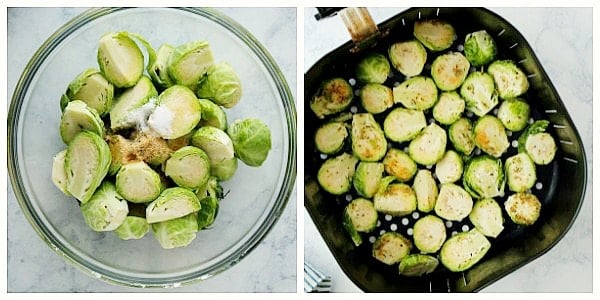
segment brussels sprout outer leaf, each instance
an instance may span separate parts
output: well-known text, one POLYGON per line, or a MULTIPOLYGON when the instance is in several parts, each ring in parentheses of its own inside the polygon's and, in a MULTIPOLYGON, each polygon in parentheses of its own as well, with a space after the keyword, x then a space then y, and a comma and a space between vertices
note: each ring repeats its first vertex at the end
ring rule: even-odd
POLYGON ((198 224, 198 231, 206 228, 213 224, 217 215, 219 206, 219 201, 216 197, 208 196, 200 200, 200 209, 198 212, 197 220, 198 224))
POLYGON ((237 157, 248 166, 257 167, 263 164, 266 159, 271 148, 271 134, 268 125, 259 119, 249 118, 250 119, 236 120, 227 128, 227 133, 231 139, 237 157))
POLYGON ((206 98, 215 102, 216 104, 221 105, 227 108, 231 108, 239 102, 242 96, 242 86, 241 81, 233 68, 227 63, 223 62, 211 66, 207 71, 207 75, 201 79, 197 91, 198 98, 206 98))

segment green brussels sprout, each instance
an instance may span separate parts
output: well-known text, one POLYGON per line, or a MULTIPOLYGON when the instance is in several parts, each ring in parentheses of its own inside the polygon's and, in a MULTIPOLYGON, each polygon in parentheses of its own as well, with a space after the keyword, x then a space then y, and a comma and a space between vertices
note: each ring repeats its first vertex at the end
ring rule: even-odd
POLYGON ((466 35, 464 45, 464 52, 466 57, 472 65, 476 67, 485 65, 491 62, 496 58, 497 50, 496 44, 493 38, 484 30, 473 32, 466 35))
POLYGON ((435 168, 435 172, 436 176, 441 183, 453 183, 457 181, 461 178, 463 171, 463 163, 462 159, 460 155, 454 151, 448 150, 444 155, 441 160, 437 161, 435 168))
POLYGON ((117 229, 126 219, 128 212, 128 207, 127 203, 117 192, 114 184, 108 181, 104 181, 93 194, 88 202, 82 203, 80 208, 85 222, 89 227, 95 231, 111 231, 117 229))
POLYGON ((270 130, 267 124, 260 120, 255 118, 249 118, 241 120, 237 120, 228 126, 227 133, 231 139, 235 152, 236 157, 237 157, 248 166, 257 167, 263 164, 266 159, 271 148, 271 135, 270 130))
POLYGON ((154 107, 155 103, 152 99, 157 97, 158 93, 151 80, 147 76, 142 76, 138 82, 133 86, 123 91, 116 99, 113 107, 110 111, 111 130, 117 130, 135 127, 144 122, 154 107))
POLYGON ((194 41, 179 46, 174 49, 168 60, 168 74, 175 84, 186 86, 194 92, 199 82, 208 71, 210 67, 214 65, 214 59, 208 42, 202 41, 194 41))
POLYGON ((203 150, 193 146, 185 146, 174 152, 166 162, 164 172, 167 177, 169 177, 179 186, 191 189, 195 189, 204 185, 208 182, 211 172, 210 160, 207 154, 203 150))
POLYGON ((438 162, 443 156, 445 152, 447 141, 446 132, 438 125, 434 123, 431 123, 410 142, 408 152, 411 158, 417 163, 423 165, 432 165, 438 162))
POLYGON ((517 97, 525 93, 529 87, 529 83, 526 75, 512 60, 499 60, 491 63, 488 67, 487 72, 493 77, 499 96, 504 99, 517 97))
POLYGON ((457 38, 456 32, 452 25, 445 21, 437 19, 431 19, 427 20, 419 20, 414 23, 414 27, 413 34, 424 46, 433 51, 441 51, 449 48, 457 38))
POLYGON ((476 201, 470 214, 469 215, 469 220, 483 235, 495 238, 504 230, 503 223, 502 211, 498 203, 493 198, 485 198, 480 200, 476 201))
POLYGON ((499 196, 504 193, 505 178, 501 160, 487 155, 484 155, 473 158, 467 162, 463 176, 463 185, 468 192, 475 198, 491 198, 499 196))
POLYGON ((442 264, 448 269, 453 272, 459 272, 464 271, 470 268, 483 258, 492 245, 483 234, 476 229, 473 229, 467 232, 461 232, 450 238, 445 242, 440 251, 440 259, 442 264))
POLYGON ((227 129, 227 117, 225 111, 219 106, 213 102, 209 100, 205 99, 198 99, 201 107, 201 119, 198 125, 201 126, 212 126, 224 131, 227 129))
POLYGON ((119 227, 115 229, 115 233, 120 239, 125 240, 136 239, 140 239, 145 236, 145 234, 149 231, 150 227, 145 218, 141 217, 133 216, 127 216, 124 221, 119 227))
POLYGON ((369 83, 362 87, 359 91, 359 95, 361 104, 366 111, 373 114, 378 114, 383 112, 394 105, 392 89, 384 85, 380 84, 373 83, 369 83))
POLYGON ((206 184, 200 188, 196 190, 196 195, 199 200, 201 200, 205 198, 206 197, 211 197, 215 198, 219 200, 223 199, 224 197, 223 189, 218 180, 215 176, 211 176, 206 184))
POLYGON ((78 100, 73 101, 69 102, 65 109, 61 118, 59 131, 62 139, 65 144, 69 144, 77 134, 83 131, 87 131, 92 132, 102 137, 104 133, 104 124, 100 117, 94 109, 88 106, 85 102, 78 100))
POLYGON ((362 161, 378 161, 383 158, 387 150, 387 141, 383 131, 372 115, 367 113, 363 113, 359 114, 354 114, 353 117, 351 134, 352 148, 353 154, 362 161))
POLYGON ((66 148, 58 153, 53 157, 52 173, 51 177, 54 185, 62 192, 69 197, 70 193, 67 190, 67 175, 65 169, 65 161, 67 150, 66 148))
POLYGON ((355 167, 358 161, 358 159, 352 155, 345 153, 343 153, 336 157, 327 159, 321 166, 317 174, 317 179, 322 188, 328 192, 335 195, 340 195, 349 191, 351 187, 351 183, 355 172, 355 167))
POLYGON ((509 189, 514 192, 524 192, 531 188, 535 183, 537 178, 536 175, 536 168, 534 162, 527 153, 521 152, 506 159, 505 164, 505 172, 509 189))
POLYGON ((399 85, 393 88, 394 103, 400 103, 405 107, 409 109, 422 110, 428 109, 434 106, 438 99, 438 91, 434 82, 431 78, 422 76, 415 76, 406 80, 399 85))
POLYGON ((405 257, 409 254, 412 248, 412 244, 411 241, 399 233, 393 232, 387 232, 382 235, 374 242, 372 250, 372 254, 374 258, 388 265, 392 265, 398 263, 405 257))
POLYGON ((61 99, 61 110, 64 110, 69 101, 80 100, 86 103, 90 107, 96 110, 97 113, 101 116, 105 115, 111 108, 114 95, 114 86, 104 77, 100 71, 90 68, 79 74, 69 85, 65 93, 61 99))
POLYGON ((451 91, 456 89, 461 86, 467 75, 469 73, 470 65, 469 61, 459 52, 448 52, 450 53, 443 54, 437 57, 433 62, 431 68, 431 75, 438 88, 444 91, 451 91))
POLYGON ((359 62, 357 66, 356 72, 356 76, 359 81, 366 83, 374 83, 381 84, 385 82, 390 72, 390 67, 389 63, 387 59, 384 55, 377 53, 373 53, 368 55, 359 62))
POLYGON ((179 218, 190 214, 194 214, 200 210, 200 201, 192 191, 188 189, 179 187, 172 187, 164 190, 157 199, 153 201, 146 207, 146 219, 149 224, 166 221, 179 218))
POLYGON ((215 164, 211 165, 211 176, 215 176, 218 180, 222 181, 226 181, 232 178, 236 171, 238 166, 238 161, 237 157, 231 157, 233 158, 223 160, 215 164))
POLYGON ((465 101, 461 98, 459 94, 454 91, 450 92, 444 92, 440 94, 438 102, 434 105, 433 110, 433 118, 441 124, 450 125, 457 121, 461 116, 465 108, 465 101))
POLYGON ((208 126, 206 127, 202 127, 195 131, 192 136, 191 143, 192 145, 201 149, 207 154, 210 160, 211 169, 211 173, 213 176, 218 173, 219 177, 229 178, 237 168, 237 162, 235 159, 234 145, 228 134, 217 128, 208 126))
POLYGON ((148 125, 164 139, 173 139, 181 137, 187 134, 193 130, 199 122, 201 118, 201 107, 196 97, 192 91, 184 86, 175 85, 167 89, 160 94, 158 98, 158 102, 156 107, 148 119, 148 125))
POLYGON ((530 193, 517 193, 508 197, 504 204, 505 209, 512 221, 516 224, 525 226, 529 226, 535 223, 539 217, 541 208, 541 203, 536 196, 530 193))
POLYGON ((344 78, 334 78, 323 81, 318 91, 315 93, 310 101, 310 108, 318 118, 322 119, 326 116, 340 112, 346 109, 353 100, 354 94, 353 90, 349 83, 344 78))
POLYGON ((157 198, 160 194, 164 187, 159 174, 142 161, 137 161, 122 166, 119 170, 116 176, 115 182, 118 193, 131 203, 144 203, 149 202, 157 198))
POLYGON ((136 84, 143 74, 144 68, 144 57, 139 47, 127 32, 111 32, 102 36, 99 42, 99 46, 97 56, 97 60, 101 71, 107 80, 115 86, 119 88, 130 87, 136 84))
POLYGON ((197 92, 198 98, 206 98, 211 100, 217 104, 227 108, 231 108, 237 104, 240 100, 242 95, 242 87, 240 79, 233 68, 227 62, 223 62, 214 65, 209 68, 206 76, 201 79, 198 86, 197 92))
POLYGON ((491 115, 487 115, 478 119, 478 120, 475 124, 473 131, 475 145, 480 148, 484 152, 495 157, 500 157, 508 148, 510 144, 504 127, 499 119, 491 115))
POLYGON ((416 277, 425 275, 431 273, 436 269, 439 264, 438 259, 432 256, 423 254, 409 254, 402 259, 399 264, 399 274, 410 277, 416 277))
POLYGON ((396 183, 386 184, 387 182, 383 181, 378 192, 374 196, 373 200, 375 208, 378 212, 389 214, 393 216, 405 216, 415 211, 417 207, 416 195, 413 189, 405 183, 396 183))
POLYGON ((367 198, 372 198, 378 190, 380 182, 383 177, 384 167, 383 163, 375 162, 359 162, 355 172, 352 180, 354 188, 357 192, 360 195, 367 198))
POLYGON ((111 155, 110 150, 107 144, 101 137, 94 133, 87 131, 82 131, 75 136, 68 146, 65 156, 65 171, 67 175, 67 192, 83 203, 87 202, 92 196, 97 187, 101 184, 108 171, 111 161, 111 155))
POLYGON ((528 104, 523 100, 518 98, 513 98, 511 99, 507 99, 502 102, 499 107, 497 116, 502 123, 506 129, 513 131, 520 131, 525 128, 530 117, 530 108, 528 104))
POLYGON ((384 167, 387 174, 396 177, 397 180, 401 182, 406 182, 411 180, 417 171, 417 167, 416 163, 412 160, 408 154, 401 150, 393 148, 388 150, 388 151, 383 160, 384 167))
POLYGON ((451 125, 448 130, 448 135, 451 142, 455 149, 465 155, 470 155, 475 148, 475 144, 472 124, 470 120, 463 117, 458 120, 451 125))
POLYGON ((479 117, 483 116, 490 112, 498 103, 498 95, 496 91, 493 77, 486 73, 477 71, 475 72, 471 72, 464 81, 460 89, 460 93, 465 101, 466 107, 467 110, 472 112, 479 117))
POLYGON ((422 212, 429 212, 433 210, 438 197, 438 188, 437 184, 430 171, 421 169, 423 170, 418 170, 414 178, 412 187, 415 193, 417 200, 417 209, 422 212))
POLYGON ((395 142, 401 142, 410 141, 420 133, 427 125, 424 113, 419 110, 407 109, 399 107, 392 110, 386 117, 383 124, 384 132, 387 138, 395 142))
POLYGON ((441 248, 446 239, 446 230, 444 222, 438 217, 434 215, 428 215, 416 221, 413 228, 413 234, 414 244, 421 253, 435 253, 441 248))
POLYGON ((184 247, 190 244, 195 238, 198 230, 197 215, 195 214, 190 214, 185 216, 169 220, 151 224, 152 231, 154 236, 163 249, 171 249, 179 247, 184 247))
POLYGON ((376 211, 372 202, 363 198, 356 198, 349 203, 344 210, 343 225, 346 230, 350 235, 355 246, 358 246, 363 242, 359 232, 371 232, 376 228, 378 217, 377 211, 376 211))
POLYGON ((339 122, 331 122, 325 124, 318 128, 315 134, 315 145, 318 151, 327 154, 334 154, 340 151, 343 147, 345 139, 348 137, 348 131, 346 127, 343 123, 339 122))
POLYGON ((460 221, 467 217, 471 211, 473 206, 473 201, 471 195, 461 187, 452 183, 446 183, 441 185, 438 197, 434 209, 436 214, 443 219, 453 221, 460 221))
POLYGON ((165 89, 170 87, 174 85, 174 81, 170 78, 168 70, 169 59, 175 49, 174 47, 168 44, 162 44, 158 49, 156 56, 156 60, 148 66, 148 73, 155 85, 159 86, 160 88, 165 89))
POLYGON ((556 144, 553 138, 550 134, 545 132, 546 129, 549 124, 548 120, 538 120, 525 129, 525 130, 518 139, 519 144, 518 149, 519 152, 526 152, 537 165, 546 165, 553 161, 557 148, 556 144))
POLYGON ((412 77, 421 74, 427 59, 427 52, 421 43, 416 40, 409 40, 411 41, 400 42, 392 44, 388 50, 388 55, 394 68, 407 77, 412 77))
POLYGON ((217 215, 219 206, 219 201, 216 197, 212 196, 208 196, 200 199, 200 209, 197 214, 198 231, 206 228, 213 224, 217 215))

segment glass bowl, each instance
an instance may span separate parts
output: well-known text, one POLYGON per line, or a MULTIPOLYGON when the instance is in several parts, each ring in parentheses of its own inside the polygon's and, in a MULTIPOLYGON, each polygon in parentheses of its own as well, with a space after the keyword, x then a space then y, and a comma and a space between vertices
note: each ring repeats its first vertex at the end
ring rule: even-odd
POLYGON ((258 245, 279 218, 292 191, 296 175, 296 115, 293 97, 281 72, 270 55, 251 34, 233 20, 211 9, 181 8, 138 8, 132 9, 105 8, 88 10, 63 26, 49 38, 34 55, 23 72, 13 95, 8 117, 8 169, 11 182, 21 209, 33 228, 52 250, 91 276, 116 284, 138 287, 174 287, 208 278, 236 264, 258 245), (260 168, 247 167, 242 162, 233 178, 223 183, 224 190, 228 193, 220 205, 219 213, 211 229, 198 232, 196 239, 187 247, 167 250, 162 249, 151 233, 139 240, 122 241, 112 232, 100 233, 94 232, 85 224, 76 200, 61 193, 51 182, 52 157, 65 148, 58 131, 61 113, 59 104, 60 96, 74 77, 88 67, 97 67, 96 54, 99 37, 108 31, 126 31, 142 34, 156 49, 162 42, 176 45, 196 40, 205 40, 210 42, 216 61, 228 61, 238 73, 243 85, 243 96, 239 104, 227 111, 229 122, 239 118, 257 117, 266 122, 271 129, 272 148, 266 161, 260 168))

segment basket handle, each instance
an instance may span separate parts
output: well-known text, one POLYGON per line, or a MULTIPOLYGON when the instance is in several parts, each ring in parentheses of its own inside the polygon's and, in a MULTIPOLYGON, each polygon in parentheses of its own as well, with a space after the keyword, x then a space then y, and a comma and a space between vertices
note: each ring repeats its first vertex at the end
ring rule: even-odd
POLYGON ((371 46, 381 35, 381 33, 376 25, 366 7, 351 7, 343 8, 339 7, 337 8, 316 8, 320 12, 314 17, 318 20, 338 14, 339 14, 347 29, 355 46, 351 49, 351 52, 357 52, 362 49, 371 46))

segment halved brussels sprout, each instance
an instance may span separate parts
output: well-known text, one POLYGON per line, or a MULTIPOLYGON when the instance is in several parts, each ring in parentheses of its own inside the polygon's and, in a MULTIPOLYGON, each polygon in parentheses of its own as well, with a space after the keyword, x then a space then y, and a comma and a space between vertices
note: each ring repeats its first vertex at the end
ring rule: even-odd
POLYGON ((387 184, 383 183, 380 187, 379 191, 376 193, 373 199, 375 208, 377 211, 395 216, 405 216, 415 211, 417 207, 416 195, 411 187, 402 183, 395 183, 387 184))
POLYGON ((257 167, 263 164, 266 159, 271 148, 271 135, 270 130, 267 124, 260 120, 255 118, 248 118, 241 120, 237 120, 228 126, 227 133, 231 139, 235 152, 235 156, 239 158, 244 163, 249 166, 257 167))
POLYGON ((427 125, 424 113, 419 110, 407 109, 399 107, 392 110, 386 117, 383 124, 385 134, 390 141, 399 142, 403 142, 411 140, 421 132, 427 125))
POLYGON ((385 82, 390 72, 390 67, 389 63, 387 59, 384 55, 377 53, 372 53, 364 58, 358 63, 356 71, 356 75, 357 79, 365 83, 374 83, 381 84, 385 82))
POLYGON ((501 160, 487 155, 483 155, 471 159, 467 162, 463 176, 463 185, 468 192, 475 198, 491 198, 499 196, 504 193, 505 178, 501 160))
POLYGON ((128 212, 128 207, 127 203, 117 192, 113 183, 105 180, 93 194, 89 201, 81 204, 81 209, 84 220, 89 227, 95 231, 111 231, 117 229, 126 219, 128 212))
POLYGON ((232 178, 236 171, 238 166, 238 160, 236 156, 232 158, 223 160, 218 163, 211 165, 211 176, 215 177, 221 181, 226 181, 232 178))
POLYGON ((463 83, 460 89, 460 93, 466 104, 466 109, 481 117, 490 112, 498 103, 498 95, 496 91, 493 77, 486 73, 477 71, 469 73, 469 74, 463 83))
POLYGON ((544 131, 550 123, 546 120, 539 120, 530 125, 521 135, 518 140, 519 145, 518 148, 519 152, 526 152, 537 165, 547 165, 553 160, 557 150, 556 144, 552 136, 544 131))
POLYGON ((170 158, 166 162, 164 172, 167 177, 169 177, 179 186, 191 189, 199 188, 207 183, 211 174, 210 160, 207 154, 202 150, 193 146, 186 146, 174 152, 170 158))
POLYGON ((461 86, 467 75, 469 73, 470 65, 469 61, 459 52, 448 52, 450 53, 443 54, 437 57, 433 62, 431 68, 431 75, 438 88, 444 91, 451 91, 456 89, 461 86))
POLYGON ((127 216, 124 221, 119 227, 114 230, 115 234, 121 239, 125 240, 136 239, 140 239, 145 236, 145 234, 149 231, 150 227, 145 218, 134 216, 127 216))
POLYGON ((82 131, 76 135, 69 144, 65 157, 65 171, 67 175, 67 192, 83 203, 87 202, 92 196, 97 187, 101 184, 108 171, 111 161, 111 155, 110 150, 107 144, 101 137, 94 133, 86 131, 82 131))
POLYGON ((436 269, 439 264, 438 259, 432 256, 423 254, 411 254, 406 256, 400 261, 399 266, 399 274, 410 277, 415 277, 425 275, 431 273, 436 269))
POLYGON ((387 141, 383 131, 372 115, 367 113, 362 113, 360 114, 354 114, 352 124, 351 137, 353 154, 362 161, 378 161, 383 158, 387 150, 387 141))
POLYGON ((69 85, 65 93, 61 99, 61 108, 63 111, 69 101, 80 100, 86 103, 90 107, 96 110, 97 113, 101 116, 105 115, 111 108, 114 95, 114 86, 104 77, 100 71, 90 68, 79 74, 69 85))
POLYGON ((482 66, 491 62, 495 59, 497 53, 497 49, 496 44, 493 38, 484 30, 473 32, 466 35, 464 45, 464 52, 466 57, 469 61, 474 67, 482 66))
POLYGON ((368 198, 372 198, 378 190, 380 182, 383 177, 384 167, 383 163, 375 162, 360 162, 357 167, 355 173, 353 177, 353 185, 358 194, 364 197, 368 198))
POLYGON ((486 198, 479 200, 474 204, 473 209, 469 215, 469 219, 474 226, 484 235, 495 238, 504 230, 503 223, 502 211, 498 203, 493 198, 486 198))
POLYGON ((123 165, 117 173, 115 182, 118 193, 122 195, 127 200, 134 203, 144 203, 149 202, 157 198, 161 193, 164 187, 159 174, 142 161, 139 161, 123 165))
POLYGON ((442 264, 452 272, 460 272, 470 268, 483 258, 492 245, 483 234, 476 229, 473 229, 467 232, 461 232, 450 238, 444 243, 440 252, 440 259, 442 264))
POLYGON ((517 97, 525 93, 529 87, 529 83, 526 75, 512 60, 499 60, 491 63, 488 67, 487 72, 493 77, 499 96, 504 99, 517 97))
POLYGON ((173 81, 170 77, 168 71, 168 67, 169 59, 175 49, 174 47, 168 44, 163 44, 157 49, 156 59, 152 64, 148 66, 148 72, 154 83, 161 88, 164 89, 168 88, 174 85, 173 81))
POLYGON ((465 155, 470 155, 475 147, 473 128, 472 124, 470 120, 466 118, 460 118, 449 127, 448 134, 450 140, 455 149, 465 155))
POLYGON ((445 21, 438 19, 430 19, 428 20, 417 20, 414 24, 413 34, 424 46, 433 51, 441 51, 449 48, 457 38, 455 30, 451 24, 445 21))
POLYGON ((317 180, 324 190, 335 195, 340 195, 349 191, 351 187, 351 183, 355 172, 355 167, 358 161, 358 159, 352 155, 343 152, 342 154, 334 158, 327 159, 321 166, 317 175, 317 180))
POLYGON ((148 119, 148 125, 164 139, 174 139, 185 135, 193 130, 201 119, 201 108, 199 103, 193 92, 189 89, 183 86, 175 85, 162 92, 158 98, 158 104, 148 119))
POLYGON ((440 123, 446 125, 450 125, 457 121, 461 116, 465 108, 465 102, 458 93, 453 91, 451 92, 444 92, 440 94, 438 102, 434 105, 433 110, 433 115, 434 119, 440 123))
POLYGON ((200 202, 194 193, 189 189, 178 187, 172 187, 164 190, 157 199, 153 201, 146 207, 146 219, 149 224, 166 221, 182 217, 190 214, 194 214, 200 210, 200 202))
POLYGON ((218 105, 211 101, 207 99, 198 99, 201 107, 201 119, 198 125, 201 126, 212 126, 224 131, 227 129, 227 117, 225 111, 218 105))
POLYGON ((444 222, 438 217, 434 215, 428 215, 416 221, 413 228, 413 233, 414 243, 421 253, 435 253, 441 248, 446 239, 446 230, 444 222))
POLYGON ((502 102, 499 107, 497 116, 502 123, 506 129, 513 131, 520 131, 525 128, 530 117, 530 108, 528 104, 523 100, 518 98, 513 98, 511 99, 507 99, 502 102))
POLYGON ((211 100, 217 104, 227 108, 231 108, 239 102, 242 96, 242 88, 241 81, 233 68, 227 62, 221 62, 210 67, 207 72, 206 76, 201 79, 198 86, 197 94, 199 98, 206 98, 211 100))
POLYGON ((135 41, 131 38, 127 32, 111 32, 102 36, 99 42, 99 46, 97 56, 97 60, 101 71, 107 80, 117 87, 121 88, 134 86, 142 76, 144 69, 144 58, 142 53, 135 41))
POLYGON ((415 162, 410 158, 410 156, 403 151, 398 149, 391 148, 388 151, 383 160, 384 167, 386 172, 394 177, 401 182, 406 182, 411 180, 417 171, 417 166, 415 162))
POLYGON ((452 221, 460 221, 467 217, 471 211, 473 206, 473 201, 471 195, 461 187, 452 183, 441 184, 440 191, 435 206, 435 213, 442 218, 452 221))
MULTIPOLYGON (((65 169, 65 161, 67 150, 66 148, 58 153, 53 157, 52 174, 51 178, 55 186, 62 192, 69 197, 70 193, 67 190, 67 175, 65 169)), ((383 171, 383 165, 382 168, 383 171)))
POLYGON ((214 223, 216 216, 218 212, 219 204, 219 199, 213 196, 208 196, 200 199, 200 210, 197 215, 198 229, 199 230, 205 229, 214 223))
POLYGON ((475 145, 480 148, 484 152, 495 157, 500 157, 508 148, 510 144, 504 127, 499 119, 491 115, 487 115, 478 119, 478 120, 475 124, 473 131, 475 145))
POLYGON ((193 91, 195 91, 200 79, 206 74, 210 67, 214 65, 214 61, 211 49, 209 43, 204 41, 194 41, 179 46, 174 49, 168 60, 168 74, 175 84, 186 86, 193 91))
POLYGON ((382 262, 388 265, 392 265, 398 263, 405 257, 409 254, 412 248, 412 244, 411 241, 399 233, 393 232, 387 232, 382 235, 375 241, 373 245, 372 252, 373 257, 382 262))
POLYGON ((356 198, 346 206, 344 210, 343 225, 347 232, 349 233, 354 244, 358 247, 362 242, 362 238, 358 232, 370 232, 376 228, 378 217, 377 211, 376 211, 372 202, 363 198, 356 198))
POLYGON ((77 134, 83 131, 87 131, 92 132, 102 137, 104 133, 104 124, 100 117, 94 109, 88 106, 85 102, 78 100, 73 101, 69 102, 64 111, 60 123, 60 134, 62 139, 65 144, 69 144, 77 134))
POLYGON ((201 149, 208 155, 211 165, 211 175, 217 175, 221 178, 229 179, 233 174, 237 168, 237 162, 234 150, 234 145, 228 134, 217 128, 208 126, 206 127, 201 127, 193 133, 191 140, 192 145, 201 149))
POLYGON ((411 40, 409 41, 395 43, 391 45, 388 51, 388 55, 394 68, 407 77, 415 76, 421 74, 427 59, 427 52, 421 43, 416 40, 411 40))
POLYGON ((147 76, 142 76, 138 82, 134 86, 127 89, 117 97, 113 107, 110 111, 111 129, 116 130, 127 128, 136 127, 145 122, 148 116, 154 108, 155 103, 150 99, 157 97, 158 93, 151 80, 147 76))
POLYGON ((334 78, 323 81, 319 89, 312 98, 310 102, 310 107, 317 117, 321 119, 328 115, 334 114, 343 111, 349 106, 353 99, 354 93, 349 83, 344 78, 334 78))
POLYGON ((417 209, 422 212, 429 212, 434 209, 436 201, 438 197, 438 188, 437 184, 430 171, 426 170, 418 170, 414 178, 413 187, 417 200, 417 209))
POLYGON ((195 238, 198 230, 197 215, 195 214, 190 214, 183 217, 151 224, 153 234, 163 249, 170 249, 178 247, 184 247, 190 244, 195 238))
POLYGON ((512 221, 516 224, 520 225, 527 226, 531 225, 535 223, 539 217, 541 208, 541 203, 536 196, 530 193, 517 193, 508 197, 504 204, 505 209, 512 221))
POLYGON ((536 168, 534 163, 528 154, 522 152, 510 157, 505 160, 505 171, 509 190, 516 192, 524 192, 531 188, 535 183, 537 178, 536 175, 536 168))
POLYGON ((318 151, 327 154, 334 154, 340 151, 343 147, 345 139, 348 137, 348 131, 346 127, 343 123, 339 122, 330 122, 332 123, 327 123, 318 128, 315 134, 315 145, 318 151))
POLYGON ((394 103, 401 103, 405 108, 420 110, 425 110, 434 106, 438 98, 438 91, 434 82, 431 78, 422 76, 415 76, 406 80, 399 85, 393 88, 394 103))
POLYGON ((445 152, 447 140, 446 132, 441 127, 434 123, 432 123, 425 128, 419 135, 410 142, 408 151, 411 158, 417 163, 423 165, 432 165, 438 162, 443 156, 445 152))
POLYGON ((195 193, 198 199, 201 200, 205 198, 206 197, 212 197, 218 199, 216 200, 221 200, 224 198, 224 194, 223 189, 218 180, 215 176, 211 176, 208 181, 207 184, 198 189, 197 189, 195 193))
POLYGON ((372 83, 368 83, 359 90, 359 95, 361 104, 366 111, 370 113, 375 114, 381 113, 394 105, 392 89, 384 85, 372 83))
POLYGON ((436 176, 441 183, 453 183, 459 180, 463 173, 463 162, 461 156, 454 151, 448 150, 444 155, 441 160, 437 162, 435 168, 435 172, 436 176))

